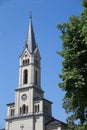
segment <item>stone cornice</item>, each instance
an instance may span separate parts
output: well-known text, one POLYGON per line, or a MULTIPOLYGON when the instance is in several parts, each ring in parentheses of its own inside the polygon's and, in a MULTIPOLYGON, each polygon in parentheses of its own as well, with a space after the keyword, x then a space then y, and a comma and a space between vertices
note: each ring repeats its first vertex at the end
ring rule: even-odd
POLYGON ((36 63, 30 63, 27 65, 22 65, 18 67, 30 66, 28 65, 37 66, 37 68, 41 69, 41 67, 40 66, 35 64, 36 63))
POLYGON ((45 92, 41 89, 33 86, 28 86, 30 87, 24 87, 16 89, 14 90, 17 91, 24 91, 25 90, 26 91, 33 88, 40 92, 44 93, 45 92))
POLYGON ((44 114, 42 113, 37 113, 39 114, 35 114, 23 115, 15 116, 6 118, 5 120, 8 121, 17 120, 22 119, 26 118, 24 119, 29 118, 31 118, 40 116, 44 116, 44 114))

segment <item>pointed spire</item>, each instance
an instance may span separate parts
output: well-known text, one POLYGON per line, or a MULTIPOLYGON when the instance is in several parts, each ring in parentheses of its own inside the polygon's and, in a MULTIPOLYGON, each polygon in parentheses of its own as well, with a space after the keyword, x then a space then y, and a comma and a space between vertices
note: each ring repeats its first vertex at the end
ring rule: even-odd
POLYGON ((33 53, 36 48, 36 43, 33 29, 32 20, 32 16, 30 12, 30 21, 28 30, 26 42, 26 46, 27 46, 30 53, 33 53))

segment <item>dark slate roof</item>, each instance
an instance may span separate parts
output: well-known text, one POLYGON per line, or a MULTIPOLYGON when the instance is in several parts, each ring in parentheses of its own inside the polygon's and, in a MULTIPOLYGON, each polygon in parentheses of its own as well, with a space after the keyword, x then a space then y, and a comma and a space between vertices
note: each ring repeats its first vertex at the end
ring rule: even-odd
POLYGON ((35 97, 34 100, 35 101, 43 100, 48 102, 52 104, 52 102, 44 98, 40 97, 35 97))
POLYGON ((1 129, 0 130, 5 130, 5 128, 1 129))
POLYGON ((34 32, 32 22, 32 17, 30 15, 30 21, 27 35, 26 42, 26 46, 31 54, 32 53, 34 52, 36 48, 36 44, 34 32))
POLYGON ((14 102, 12 103, 7 104, 7 106, 14 105, 15 103, 14 102))
POLYGON ((67 126, 66 123, 63 122, 54 118, 52 118, 52 120, 45 125, 56 125, 54 124, 62 125, 60 124, 67 126))

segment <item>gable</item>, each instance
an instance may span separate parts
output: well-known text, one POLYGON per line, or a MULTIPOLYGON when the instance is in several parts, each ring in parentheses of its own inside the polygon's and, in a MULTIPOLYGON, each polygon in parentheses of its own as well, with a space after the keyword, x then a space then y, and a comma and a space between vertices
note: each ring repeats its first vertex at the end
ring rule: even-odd
POLYGON ((25 47, 20 57, 23 59, 25 57, 30 57, 30 54, 27 48, 28 47, 25 47))

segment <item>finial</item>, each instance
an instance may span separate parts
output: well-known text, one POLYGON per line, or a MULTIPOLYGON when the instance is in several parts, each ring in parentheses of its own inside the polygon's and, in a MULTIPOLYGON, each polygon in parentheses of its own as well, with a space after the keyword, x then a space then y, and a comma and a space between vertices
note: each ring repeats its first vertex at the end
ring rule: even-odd
POLYGON ((30 11, 30 19, 32 19, 32 11, 30 11))

